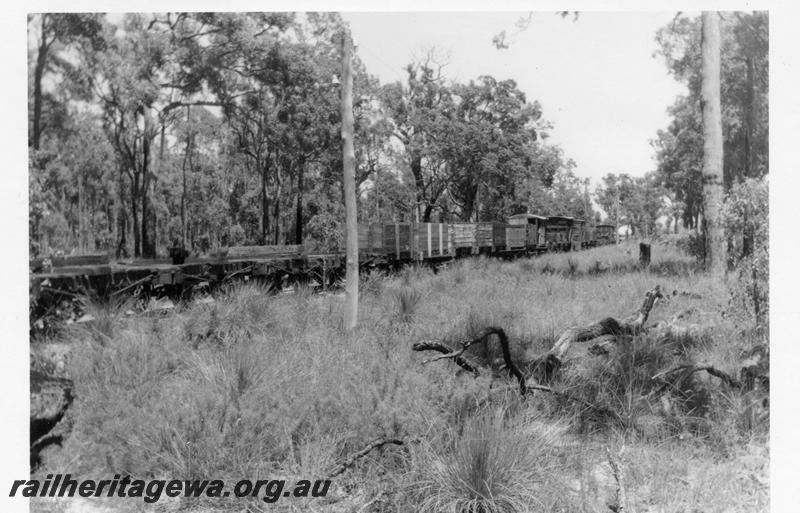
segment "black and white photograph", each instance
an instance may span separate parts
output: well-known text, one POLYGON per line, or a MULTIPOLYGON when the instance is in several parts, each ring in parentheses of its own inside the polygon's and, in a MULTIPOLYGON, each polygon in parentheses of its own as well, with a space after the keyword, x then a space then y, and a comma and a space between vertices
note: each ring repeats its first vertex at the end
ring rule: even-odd
MULTIPOLYGON (((516 10, 370 10, 258 4, 154 10, 128 2, 106 12, 31 5, 15 18, 18 61, 26 48, 27 78, 8 100, 27 116, 27 132, 15 116, 13 151, 23 159, 6 168, 19 198, 6 222, 28 245, 7 243, 18 258, 4 270, 16 280, 5 296, 20 326, 6 342, 22 355, 4 390, 30 418, 7 413, 8 439, 26 459, 0 482, 11 506, 36 513, 181 512, 374 512, 469 513, 578 512, 657 513, 791 511, 771 498, 775 449, 771 449, 770 339, 797 337, 771 328, 771 311, 786 318, 791 302, 770 309, 770 241, 793 236, 796 209, 770 216, 771 23, 778 15, 767 5, 718 10, 576 8, 548 9, 518 3, 516 10)), ((797 81, 780 74, 783 90, 797 81)))

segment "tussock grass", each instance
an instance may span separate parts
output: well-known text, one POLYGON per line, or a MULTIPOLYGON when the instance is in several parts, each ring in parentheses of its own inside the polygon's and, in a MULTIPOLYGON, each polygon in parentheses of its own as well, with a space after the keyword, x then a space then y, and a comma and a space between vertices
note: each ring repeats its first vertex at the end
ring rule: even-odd
POLYGON ((552 440, 545 434, 529 429, 522 425, 509 425, 504 418, 503 411, 495 412, 481 412, 471 419, 463 430, 447 432, 448 443, 438 446, 428 443, 414 453, 413 470, 420 475, 414 483, 414 491, 420 498, 418 511, 428 513, 445 511, 458 512, 481 512, 490 513, 525 512, 542 508, 544 495, 551 494, 553 490, 547 490, 547 474, 554 463, 550 447, 552 440))
POLYGON ((392 292, 396 301, 397 309, 394 314, 393 321, 397 326, 407 326, 413 321, 414 315, 423 296, 420 291, 410 286, 405 285, 392 292))
MULTIPOLYGON (((765 478, 768 411, 762 397, 727 389, 717 379, 698 372, 668 392, 669 406, 650 394, 657 385, 649 378, 675 364, 702 361, 733 373, 743 354, 764 338, 728 312, 726 284, 710 279, 674 247, 654 246, 650 269, 638 268, 638 248, 632 244, 506 262, 485 258, 458 260, 437 272, 412 266, 392 275, 372 274, 364 280, 359 326, 352 334, 342 331, 343 297, 298 287, 291 293, 275 295, 258 283, 239 284, 215 296, 215 303, 182 305, 168 315, 149 318, 120 316, 117 308, 97 327, 102 337, 77 326, 60 336, 73 347, 68 371, 75 384, 74 429, 61 450, 45 455, 45 469, 68 469, 73 475, 100 476, 128 473, 136 477, 181 478, 312 478, 324 475, 334 464, 378 437, 408 438, 420 443, 374 451, 334 482, 343 510, 357 510, 380 495, 382 505, 404 511, 603 511, 613 490, 603 446, 626 444, 629 506, 639 509, 765 511, 765 486, 745 476, 745 471, 765 478), (645 293, 658 283, 670 298, 653 309, 649 325, 690 310, 679 322, 698 326, 681 336, 643 336, 621 341, 608 357, 586 356, 586 344, 574 344, 560 378, 553 386, 585 401, 578 403, 542 392, 521 399, 501 363, 497 341, 470 349, 468 356, 488 368, 477 378, 445 360, 422 365, 429 356, 411 352, 411 344, 427 337, 455 344, 488 326, 503 327, 512 342, 512 357, 523 362, 547 352, 563 329, 608 317, 626 317, 640 306, 645 293), (748 471, 736 462, 745 452, 754 464, 748 471)), ((236 508, 232 501, 212 507, 236 508)))

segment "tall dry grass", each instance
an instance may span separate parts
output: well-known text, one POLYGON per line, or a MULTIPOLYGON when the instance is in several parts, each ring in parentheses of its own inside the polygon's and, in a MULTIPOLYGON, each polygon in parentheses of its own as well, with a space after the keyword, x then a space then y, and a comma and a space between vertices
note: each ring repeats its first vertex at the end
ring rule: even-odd
MULTIPOLYGON (((758 510, 764 507, 764 485, 739 480, 735 460, 746 452, 762 462, 766 445, 765 420, 750 400, 705 375, 690 382, 693 392, 675 391, 669 413, 657 399, 647 398, 652 374, 679 362, 710 362, 733 373, 741 354, 760 340, 728 314, 726 284, 711 279, 674 247, 654 246, 650 269, 639 269, 635 244, 507 262, 484 258, 458 260, 440 272, 411 268, 392 275, 373 274, 366 279, 358 329, 348 334, 342 328, 343 298, 299 288, 292 294, 278 294, 254 284, 238 285, 217 296, 212 304, 182 304, 168 315, 149 318, 109 315, 97 337, 84 330, 71 330, 63 336, 73 347, 69 371, 75 383, 74 430, 62 449, 44 456, 46 467, 85 476, 127 473, 137 477, 216 478, 311 478, 322 476, 346 456, 381 436, 419 441, 373 452, 335 481, 341 507, 356 510, 373 500, 399 511, 603 511, 612 487, 604 457, 604 445, 626 443, 638 457, 628 461, 631 507, 681 512, 690 502, 697 510, 758 510), (490 325, 502 327, 511 339, 514 359, 530 359, 547 351, 563 329, 609 316, 624 317, 639 307, 646 291, 659 284, 671 299, 653 309, 651 323, 691 309, 682 321, 702 329, 672 341, 642 337, 620 344, 618 358, 586 357, 586 346, 577 343, 556 386, 598 407, 594 409, 541 392, 519 399, 492 343, 469 354, 489 368, 477 378, 446 361, 423 364, 424 356, 409 350, 416 340, 432 338, 455 343, 490 325), (739 488, 701 491, 699 482, 712 487, 733 478, 739 488), (690 456, 694 466, 689 470, 674 454, 690 456)), ((233 502, 213 506, 232 509, 233 502)))

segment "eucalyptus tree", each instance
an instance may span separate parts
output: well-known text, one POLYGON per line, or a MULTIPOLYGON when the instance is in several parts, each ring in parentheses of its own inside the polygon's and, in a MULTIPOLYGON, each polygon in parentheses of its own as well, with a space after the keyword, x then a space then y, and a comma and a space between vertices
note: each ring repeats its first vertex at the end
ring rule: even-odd
POLYGON ((539 172, 533 149, 536 144, 542 110, 538 102, 528 103, 526 97, 513 80, 499 81, 490 76, 481 76, 477 83, 473 81, 466 85, 454 84, 452 88, 456 106, 446 153, 457 173, 449 186, 452 198, 460 208, 462 219, 482 218, 491 219, 501 219, 508 215, 515 202, 515 187, 522 177, 539 172))
MULTIPOLYGON (((84 128, 91 129, 91 116, 85 114, 82 105, 88 99, 85 88, 78 78, 86 53, 103 49, 102 14, 43 13, 28 15, 29 43, 29 87, 28 91, 29 109, 29 221, 31 249, 33 253, 48 249, 51 242, 64 249, 69 245, 79 246, 82 250, 93 249, 89 234, 93 222, 92 209, 85 200, 93 195, 94 186, 102 185, 89 179, 89 175, 95 176, 97 167, 94 162, 86 162, 87 153, 72 153, 71 149, 80 145, 78 132, 84 128), (75 167, 73 156, 83 161, 83 165, 75 167)), ((102 155, 106 148, 97 145, 88 152, 102 155)))
MULTIPOLYGON (((715 13, 709 24, 718 23, 720 31, 719 87, 722 145, 721 183, 725 191, 747 177, 760 177, 768 173, 768 87, 769 50, 768 45, 768 14, 764 12, 715 13)), ((677 16, 670 25, 657 32, 658 52, 664 59, 670 73, 687 86, 688 94, 678 98, 670 109, 672 120, 668 129, 659 132, 653 144, 657 151, 658 172, 662 183, 685 208, 683 215, 684 225, 694 227, 704 213, 703 186, 703 168, 704 144, 703 95, 702 20, 698 17, 677 16)))
POLYGON ((415 186, 416 200, 415 211, 420 221, 429 222, 434 208, 456 173, 452 166, 448 166, 443 154, 444 146, 449 135, 455 107, 451 91, 442 73, 444 65, 438 62, 433 50, 418 61, 406 66, 406 81, 385 85, 380 92, 380 99, 392 126, 391 135, 404 146, 406 164, 409 168, 415 186))
POLYGON ((30 14, 28 21, 29 30, 35 32, 36 45, 30 95, 32 102, 29 144, 35 151, 40 148, 43 126, 43 108, 49 97, 43 90, 43 82, 46 73, 63 76, 73 76, 82 63, 79 58, 84 52, 70 52, 72 46, 99 51, 105 47, 105 41, 102 35, 102 14, 53 13, 30 14))

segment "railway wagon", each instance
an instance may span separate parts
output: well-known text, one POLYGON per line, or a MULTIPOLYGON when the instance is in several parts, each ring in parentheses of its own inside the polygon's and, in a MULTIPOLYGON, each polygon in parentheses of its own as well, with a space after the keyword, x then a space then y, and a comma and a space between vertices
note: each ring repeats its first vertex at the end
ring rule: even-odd
POLYGON ((506 248, 505 246, 506 251, 522 251, 526 250, 527 242, 527 225, 517 225, 507 224, 505 226, 506 248))
POLYGON ((358 226, 358 234, 359 252, 366 256, 382 256, 386 254, 386 250, 384 246, 383 227, 385 225, 378 223, 371 223, 369 224, 362 224, 358 226))
POLYGON ((537 252, 546 250, 547 245, 546 240, 546 226, 547 218, 545 217, 532 214, 518 214, 508 217, 508 224, 514 226, 521 225, 525 226, 526 234, 526 246, 529 252, 537 252))
POLYGON ((477 225, 474 223, 448 223, 449 237, 454 256, 466 255, 476 253, 476 239, 477 225))
POLYGON ((447 223, 414 223, 413 251, 415 259, 421 260, 451 256, 451 244, 448 227, 447 223))
POLYGON ((475 243, 478 252, 493 252, 506 249, 506 238, 505 223, 495 222, 476 222, 475 243))
POLYGON ((552 216, 547 218, 545 229, 545 237, 548 250, 555 251, 566 251, 570 249, 572 245, 571 240, 572 224, 573 218, 562 216, 552 216))
POLYGON ((595 240, 597 245, 603 245, 612 244, 616 242, 615 232, 616 230, 614 225, 606 224, 599 224, 595 226, 595 240))
POLYGON ((578 251, 583 247, 586 235, 586 221, 578 218, 573 218, 572 220, 569 238, 570 242, 570 250, 574 251, 578 251))
POLYGON ((394 223, 383 225, 383 245, 385 253, 388 257, 398 260, 407 260, 412 258, 414 234, 412 228, 412 223, 394 223))

